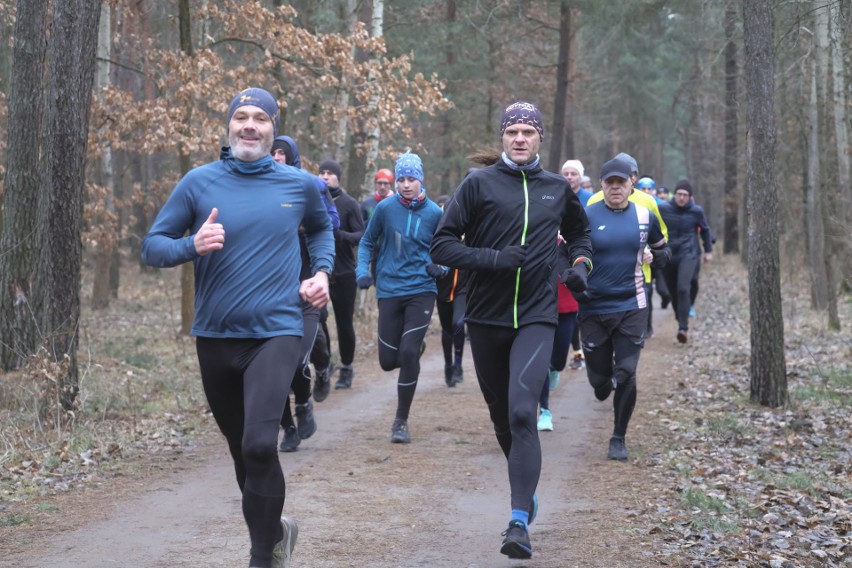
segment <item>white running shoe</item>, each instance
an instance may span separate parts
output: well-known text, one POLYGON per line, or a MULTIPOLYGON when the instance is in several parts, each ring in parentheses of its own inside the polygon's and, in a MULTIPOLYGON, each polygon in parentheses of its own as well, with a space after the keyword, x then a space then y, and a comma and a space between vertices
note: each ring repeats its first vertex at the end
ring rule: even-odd
POLYGON ((283 538, 275 546, 273 550, 273 559, 272 568, 290 568, 294 549, 298 534, 298 526, 295 520, 286 516, 281 516, 281 524, 283 532, 283 538))

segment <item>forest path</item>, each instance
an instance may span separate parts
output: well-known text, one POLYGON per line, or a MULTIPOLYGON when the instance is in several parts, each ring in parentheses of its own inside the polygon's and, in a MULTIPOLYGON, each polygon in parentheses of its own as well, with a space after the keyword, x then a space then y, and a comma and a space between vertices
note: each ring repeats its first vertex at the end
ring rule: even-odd
MULTIPOLYGON (((451 390, 444 385, 439 329, 430 330, 410 422, 413 442, 409 445, 390 444, 389 435, 396 402, 395 376, 380 370, 374 356, 356 362, 356 377, 351 391, 335 391, 314 409, 320 429, 294 453, 280 455, 287 483, 285 513, 298 519, 300 528, 293 567, 458 567, 475 568, 530 567, 637 567, 654 565, 648 531, 630 512, 652 487, 637 462, 616 463, 604 459, 612 422, 611 401, 595 402, 584 371, 564 370, 558 389, 550 394, 556 431, 541 433, 544 461, 538 492, 542 508, 530 531, 535 555, 527 561, 513 561, 498 553, 509 510, 506 466, 476 382, 469 352, 465 352, 465 381, 451 390)), ((50 515, 50 522, 20 527, 1 545, 0 567, 41 568, 134 566, 152 568, 247 566, 248 540, 230 458, 218 432, 210 432, 192 453, 177 456, 165 467, 112 479, 97 494, 59 501, 60 514, 50 515)), ((678 350, 671 311, 655 310, 657 336, 648 342, 640 360, 638 405, 627 439, 632 456, 646 453, 642 431, 646 411, 664 391, 663 380, 678 350)))

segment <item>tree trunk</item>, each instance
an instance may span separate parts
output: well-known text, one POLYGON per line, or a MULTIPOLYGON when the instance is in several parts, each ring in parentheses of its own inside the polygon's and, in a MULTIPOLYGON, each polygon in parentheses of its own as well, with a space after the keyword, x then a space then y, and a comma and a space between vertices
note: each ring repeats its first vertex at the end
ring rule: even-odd
MULTIPOLYGON (((844 88, 846 76, 843 49, 843 22, 840 11, 840 5, 832 2, 829 6, 830 34, 830 51, 832 74, 833 115, 837 161, 837 185, 838 191, 835 197, 834 220, 830 226, 832 234, 844 234, 841 227, 849 227, 852 222, 852 191, 850 175, 850 158, 852 154, 849 139, 849 129, 846 93, 844 88)), ((828 263, 829 279, 829 328, 840 330, 840 322, 836 314, 836 292, 844 274, 848 275, 852 274, 852 247, 848 238, 835 239, 832 248, 840 262, 828 263)), ((852 277, 846 277, 851 283, 852 277)))
MULTIPOLYGON (((577 44, 577 39, 578 33, 570 33, 570 41, 568 51, 569 55, 568 60, 568 81, 566 94, 565 125, 563 140, 564 146, 564 152, 563 156, 567 159, 573 159, 578 158, 575 148, 574 135, 575 79, 577 44)), ((571 27, 577 28, 578 17, 579 11, 575 8, 571 8, 570 21, 571 27)))
MULTIPOLYGON (((118 245, 116 234, 121 230, 113 222, 114 216, 107 215, 93 220, 99 226, 110 225, 104 233, 112 236, 98 242, 96 246, 91 304, 93 309, 102 309, 108 307, 112 296, 112 274, 113 254, 118 245)), ((103 4, 101 8, 97 52, 98 58, 95 85, 99 94, 110 82, 111 34, 111 5, 103 4)), ((101 166, 102 183, 108 188, 103 207, 105 212, 114 213, 115 189, 111 144, 107 141, 102 149, 101 166)))
POLYGON ((562 162, 563 153, 562 142, 565 135, 565 122, 567 98, 569 79, 569 68, 571 29, 571 9, 569 0, 562 0, 560 8, 559 43, 557 58, 556 84, 553 114, 554 118, 550 136, 550 147, 548 163, 551 171, 559 173, 562 162))
POLYGON ((39 248, 36 237, 39 200, 39 146, 44 120, 44 67, 47 50, 47 32, 48 0, 18 0, 16 7, 11 86, 8 101, 8 141, 0 226, 0 291, 0 368, 9 370, 18 367, 24 358, 35 351, 39 343, 38 320, 35 312, 31 278, 36 267, 39 248))
POLYGON ((774 100, 774 62, 773 43, 774 23, 772 0, 744 0, 743 7, 746 88, 748 213, 749 217, 748 259, 750 314, 751 371, 750 400, 765 406, 776 407, 786 404, 788 399, 781 302, 775 152, 776 134, 774 100))
MULTIPOLYGON (((375 126, 366 130, 366 150, 365 173, 361 190, 353 193, 359 197, 368 193, 372 189, 376 171, 379 152, 381 130, 378 124, 377 110, 378 106, 378 93, 370 98, 367 108, 367 114, 371 120, 375 120, 375 126)), ((384 0, 374 0, 371 21, 371 37, 383 37, 384 0)), ((371 66, 368 77, 368 83, 376 83, 376 68, 380 65, 379 54, 374 53, 371 57, 371 66)), ((358 189, 350 187, 350 191, 358 189)))
POLYGON ((739 251, 739 226, 738 222, 739 212, 742 202, 738 186, 738 97, 737 82, 738 78, 737 57, 737 48, 734 38, 736 27, 736 12, 733 2, 728 2, 725 13, 725 132, 724 215, 724 254, 735 253, 739 251))
POLYGON ((47 114, 47 139, 51 142, 44 146, 44 191, 39 210, 40 252, 36 275, 42 327, 49 356, 64 368, 57 385, 60 403, 67 410, 72 409, 79 389, 77 361, 78 329, 80 317, 80 293, 82 254, 81 227, 89 117, 95 70, 100 0, 68 0, 55 3, 49 50, 50 57, 47 114))
MULTIPOLYGON (((181 267, 181 331, 185 336, 190 334, 194 317, 194 263, 184 263, 181 267)), ((189 0, 179 0, 179 19, 180 41, 181 50, 186 57, 192 57, 194 52, 191 35, 191 23, 189 5, 189 0)), ((179 163, 182 177, 188 173, 191 167, 190 154, 181 147, 179 155, 179 163)), ((187 114, 187 124, 191 123, 191 114, 187 114)))
MULTIPOLYGON (((457 143, 453 136, 453 114, 449 111, 444 111, 442 119, 442 132, 441 141, 442 151, 441 155, 444 166, 448 169, 445 174, 439 177, 438 195, 449 195, 453 189, 450 185, 450 166, 457 143)), ((445 46, 445 57, 447 70, 453 70, 456 64, 456 46, 457 40, 455 32, 457 5, 456 0, 446 0, 446 23, 448 31, 445 46)), ((371 172, 368 167, 368 174, 371 172)), ((433 198, 438 197, 433 194, 433 198)))
MULTIPOLYGON (((349 87, 345 74, 341 72, 340 79, 340 84, 338 88, 338 96, 337 107, 338 111, 337 130, 335 137, 334 158, 338 163, 343 164, 347 154, 347 138, 349 126, 348 114, 348 109, 350 100, 349 87)), ((344 21, 344 35, 350 38, 354 31, 357 18, 357 4, 356 0, 343 0, 342 6, 344 21)))
POLYGON ((826 12, 817 8, 814 13, 814 47, 810 65, 809 97, 807 109, 807 168, 805 192, 805 207, 804 216, 807 252, 806 259, 811 285, 811 307, 823 311, 827 306, 827 277, 825 269, 825 227, 823 222, 822 205, 823 197, 821 177, 820 116, 819 109, 821 105, 824 83, 821 77, 824 73, 823 63, 824 59, 821 55, 827 46, 827 22, 819 16, 826 12))

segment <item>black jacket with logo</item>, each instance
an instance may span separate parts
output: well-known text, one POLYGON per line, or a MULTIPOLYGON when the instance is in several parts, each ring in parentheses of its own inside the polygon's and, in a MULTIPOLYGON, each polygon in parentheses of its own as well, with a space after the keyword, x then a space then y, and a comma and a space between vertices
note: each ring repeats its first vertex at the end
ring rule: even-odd
POLYGON ((501 160, 495 164, 472 172, 464 179, 448 203, 434 235, 430 252, 434 262, 451 267, 469 269, 466 320, 475 323, 513 327, 536 323, 557 323, 557 271, 573 263, 579 257, 592 258, 587 217, 580 202, 564 178, 537 167, 528 171, 515 171, 501 160), (527 245, 527 256, 520 270, 494 271, 494 252, 512 245, 527 245), (557 247, 557 230, 561 231, 566 243, 557 247))

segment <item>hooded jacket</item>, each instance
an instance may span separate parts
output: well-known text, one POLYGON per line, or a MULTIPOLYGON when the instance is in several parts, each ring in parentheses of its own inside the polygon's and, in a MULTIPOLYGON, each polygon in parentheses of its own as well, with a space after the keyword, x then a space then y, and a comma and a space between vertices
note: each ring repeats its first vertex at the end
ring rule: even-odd
POLYGON ((536 323, 557 324, 557 276, 559 269, 571 265, 580 257, 592 258, 588 222, 581 203, 564 178, 536 167, 525 171, 514 170, 502 161, 471 172, 462 182, 447 205, 432 242, 431 255, 434 262, 451 267, 469 269, 466 321, 476 323, 512 327, 536 323), (494 252, 512 245, 527 246, 527 256, 519 270, 493 271, 494 252), (558 246, 556 237, 559 229, 567 244, 558 246))
POLYGON ((713 250, 713 236, 702 207, 690 200, 683 207, 679 206, 672 200, 659 206, 660 213, 668 229, 668 238, 671 251, 672 262, 678 262, 683 259, 696 257, 700 256, 696 232, 700 230, 700 234, 704 247, 704 252, 709 253, 713 250))

